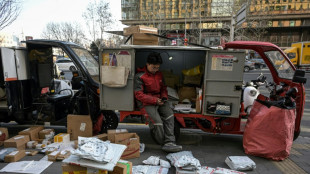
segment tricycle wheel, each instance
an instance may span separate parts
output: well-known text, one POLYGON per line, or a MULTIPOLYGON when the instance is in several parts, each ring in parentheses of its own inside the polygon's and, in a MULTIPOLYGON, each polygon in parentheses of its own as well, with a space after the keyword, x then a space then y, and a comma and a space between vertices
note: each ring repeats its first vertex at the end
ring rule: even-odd
MULTIPOLYGON (((150 129, 150 133, 152 138, 157 144, 162 145, 164 144, 164 136, 163 134, 160 138, 156 138, 155 134, 153 130, 154 129, 150 129)), ((174 126, 174 133, 176 141, 178 141, 180 134, 180 128, 181 126, 179 122, 175 119, 174 126)))
POLYGON ((102 111, 102 113, 104 117, 102 124, 100 133, 105 133, 108 131, 106 130, 112 129, 116 129, 118 126, 119 121, 118 118, 117 114, 113 111, 107 110, 109 111, 102 111))
POLYGON ((300 133, 300 131, 296 132, 294 130, 294 136, 293 141, 294 141, 299 137, 300 133))

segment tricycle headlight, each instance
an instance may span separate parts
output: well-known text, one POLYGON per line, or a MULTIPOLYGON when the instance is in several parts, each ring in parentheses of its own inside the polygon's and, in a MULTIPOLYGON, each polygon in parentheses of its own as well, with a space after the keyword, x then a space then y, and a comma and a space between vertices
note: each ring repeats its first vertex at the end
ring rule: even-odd
POLYGON ((249 92, 251 96, 254 96, 252 97, 256 96, 257 92, 256 90, 250 90, 250 92, 249 92))

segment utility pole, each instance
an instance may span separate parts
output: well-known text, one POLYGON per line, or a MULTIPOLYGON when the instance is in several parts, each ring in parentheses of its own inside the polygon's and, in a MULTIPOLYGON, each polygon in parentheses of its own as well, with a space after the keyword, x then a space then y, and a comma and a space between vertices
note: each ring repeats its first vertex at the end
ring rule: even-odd
POLYGON ((232 7, 231 5, 232 9, 231 23, 230 30, 230 42, 233 41, 234 41, 234 37, 235 23, 235 14, 233 9, 234 5, 234 0, 232 0, 232 7))
POLYGON ((235 23, 235 18, 234 13, 231 17, 231 21, 230 32, 230 42, 233 41, 234 41, 234 37, 235 23))

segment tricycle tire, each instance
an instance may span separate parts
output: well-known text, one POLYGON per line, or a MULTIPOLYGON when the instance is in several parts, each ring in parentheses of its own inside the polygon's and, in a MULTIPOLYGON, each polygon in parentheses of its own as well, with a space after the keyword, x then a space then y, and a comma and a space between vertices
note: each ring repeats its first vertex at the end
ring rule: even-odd
POLYGON ((299 137, 300 133, 300 131, 296 132, 294 130, 294 136, 293 141, 294 141, 299 137))
POLYGON ((118 126, 119 120, 117 115, 114 111, 108 110, 104 111, 102 111, 103 117, 104 115, 104 120, 103 120, 100 133, 105 133, 108 131, 106 130, 112 129, 116 129, 118 126))

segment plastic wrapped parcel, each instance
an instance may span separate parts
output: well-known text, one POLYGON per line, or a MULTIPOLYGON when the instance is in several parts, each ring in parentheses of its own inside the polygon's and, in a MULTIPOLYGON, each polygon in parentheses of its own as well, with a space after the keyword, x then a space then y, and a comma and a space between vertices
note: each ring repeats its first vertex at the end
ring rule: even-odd
POLYGON ((92 160, 99 162, 106 163, 110 162, 114 156, 112 147, 109 141, 104 141, 100 140, 97 138, 92 138, 78 137, 78 149, 77 149, 74 151, 73 152, 74 155, 77 155, 81 157, 82 158, 84 158, 92 160))

